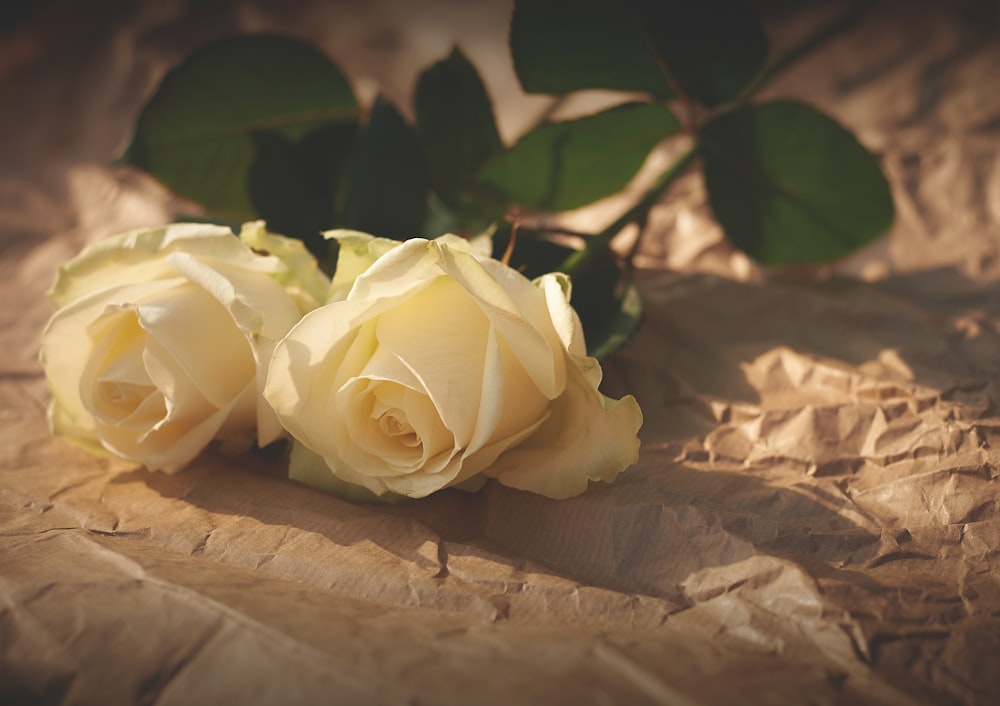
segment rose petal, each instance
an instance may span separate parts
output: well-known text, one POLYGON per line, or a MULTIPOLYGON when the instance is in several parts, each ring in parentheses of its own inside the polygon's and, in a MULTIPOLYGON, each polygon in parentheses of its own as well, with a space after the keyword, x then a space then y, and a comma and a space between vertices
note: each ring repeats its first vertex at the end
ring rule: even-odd
POLYGON ((331 397, 346 380, 357 373, 377 347, 374 328, 365 325, 400 301, 429 285, 441 272, 434 268, 434 260, 427 258, 425 245, 408 241, 378 260, 381 266, 390 273, 413 271, 404 278, 392 277, 367 282, 368 271, 359 278, 348 299, 328 304, 306 314, 274 349, 264 389, 264 397, 272 405, 283 425, 291 434, 321 455, 330 455, 325 449, 332 446, 325 420, 335 407, 331 397))
POLYGON ((487 335, 485 360, 482 382, 481 402, 472 440, 467 445, 465 452, 467 456, 498 439, 509 438, 528 427, 533 427, 546 413, 549 401, 536 387, 508 345, 497 337, 495 327, 491 326, 487 335))
POLYGON ((401 245, 400 241, 376 237, 366 233, 344 229, 323 232, 323 237, 337 241, 339 245, 336 269, 330 287, 327 301, 332 302, 345 299, 358 276, 365 272, 379 257, 401 245))
POLYGON ((550 412, 546 411, 541 418, 530 425, 508 436, 494 440, 489 444, 463 457, 461 473, 455 478, 455 485, 460 483, 491 467, 499 456, 531 436, 550 416, 550 412))
POLYGON ((352 378, 362 377, 366 379, 395 382, 409 388, 426 394, 426 390, 407 364, 389 348, 378 343, 377 339, 382 320, 375 320, 366 331, 373 335, 375 345, 353 346, 341 364, 334 383, 338 390, 352 378))
POLYGON ((149 469, 174 473, 184 468, 212 441, 231 410, 228 406, 218 410, 194 426, 173 423, 162 420, 145 434, 137 436, 134 430, 117 426, 102 427, 102 437, 107 448, 121 457, 142 462, 149 469))
MULTIPOLYGON (((169 265, 157 253, 183 249, 187 252, 201 256, 218 258, 223 261, 252 260, 253 255, 228 228, 209 224, 175 224, 165 227, 136 230, 88 246, 77 256, 61 267, 49 295, 50 299, 57 308, 67 306, 96 291, 105 291, 126 284, 142 283, 171 277, 173 273, 169 265)), ((128 300, 117 300, 122 303, 128 300)))
POLYGON ((624 469, 638 459, 639 440, 636 435, 642 421, 642 414, 634 398, 627 396, 618 401, 606 399, 587 380, 594 377, 588 367, 599 367, 595 359, 582 358, 569 365, 565 393, 551 404, 551 415, 530 438, 502 455, 484 473, 511 487, 539 493, 559 500, 585 492, 589 480, 611 481, 624 469))
POLYGON ((87 365, 80 379, 80 395, 84 405, 98 423, 110 424, 121 423, 133 424, 145 416, 145 401, 158 393, 143 363, 143 353, 147 336, 140 326, 133 307, 111 307, 87 328, 96 344, 87 359, 87 365))
POLYGON ((551 322, 544 296, 531 282, 514 270, 496 261, 488 260, 481 261, 470 255, 440 248, 441 267, 475 298, 486 315, 496 327, 498 335, 508 344, 542 394, 552 400, 560 393, 565 382, 565 367, 562 354, 562 344, 551 322))
POLYGON ((390 503, 397 502, 405 497, 387 492, 380 496, 360 485, 343 481, 334 474, 323 458, 300 443, 293 441, 289 461, 289 475, 290 479, 354 502, 383 502, 390 503))
POLYGON ((164 400, 165 412, 161 421, 177 423, 197 422, 201 419, 212 414, 219 408, 228 405, 228 399, 222 405, 214 404, 205 396, 183 366, 177 361, 169 350, 153 337, 147 337, 142 355, 142 362, 149 378, 164 400))
MULTIPOLYGON (((351 466, 364 468, 373 475, 402 475, 422 467, 429 474, 438 471, 456 451, 455 437, 444 425, 426 390, 409 369, 387 348, 380 346, 371 347, 356 342, 348 351, 333 384, 332 405, 328 406, 329 434, 334 443, 328 449, 351 466), (382 410, 390 405, 398 409, 413 427, 420 440, 419 449, 407 451, 395 448, 395 440, 383 437, 385 433, 372 427, 377 405, 382 410), (345 378, 362 364, 363 368, 350 378, 345 378), (363 399, 366 394, 372 395, 370 399, 363 399), (448 452, 448 459, 441 455, 448 452)), ((365 331, 373 332, 378 322, 372 322, 365 331)))
POLYGON ((50 320, 44 332, 40 356, 53 398, 49 412, 50 423, 54 433, 91 448, 99 444, 93 419, 83 404, 80 395, 81 383, 93 345, 87 329, 109 307, 109 301, 133 301, 178 285, 184 281, 174 278, 155 282, 117 286, 111 289, 93 293, 59 310, 50 320))
POLYGON ((411 296, 434 281, 442 275, 440 248, 436 243, 419 238, 413 238, 388 251, 356 279, 347 299, 366 303, 366 308, 379 314, 404 297, 411 296))
POLYGON ((373 476, 367 474, 367 470, 360 472, 350 465, 346 464, 336 456, 325 456, 324 460, 336 476, 342 480, 362 486, 380 496, 386 493, 393 493, 413 498, 425 497, 430 494, 448 486, 458 477, 462 467, 461 457, 457 455, 451 456, 445 454, 445 464, 434 464, 437 470, 433 473, 417 472, 409 474, 393 476, 373 476))
MULTIPOLYGON (((92 413, 103 446, 119 456, 145 463, 150 469, 177 470, 188 464, 215 436, 224 420, 231 418, 236 399, 219 409, 209 403, 171 353, 144 329, 139 307, 134 306, 110 306, 88 326, 87 330, 95 342, 80 377, 80 400, 84 408, 92 413), (107 395, 109 386, 132 385, 137 397, 127 405, 120 402, 114 410, 107 395)), ((157 294, 161 302, 184 285, 157 294)))
POLYGON ((550 273, 536 279, 533 284, 541 290, 545 298, 549 316, 565 350, 574 355, 581 356, 586 356, 586 347, 582 324, 576 312, 570 304, 571 283, 566 275, 559 273, 550 273))
POLYGON ((420 392, 394 382, 357 378, 338 392, 341 417, 334 425, 344 430, 345 442, 338 445, 338 456, 350 465, 365 469, 366 473, 378 476, 404 475, 418 471, 433 473, 447 462, 441 460, 441 454, 455 451, 453 437, 441 422, 429 398, 420 392), (398 430, 389 428, 398 424, 398 430))
POLYGON ((472 298, 454 281, 441 278, 411 298, 386 312, 379 318, 376 331, 379 342, 405 364, 427 392, 444 424, 453 434, 457 445, 464 447, 471 442, 480 406, 485 347, 490 324, 472 298))
POLYGON ((301 310, 277 281, 228 263, 206 263, 182 253, 173 253, 168 258, 171 265, 224 306, 251 346, 256 365, 257 381, 256 425, 258 444, 263 446, 278 438, 283 431, 275 413, 263 396, 267 370, 276 342, 282 338, 301 317, 301 310))
MULTIPOLYGON (((137 306, 138 321, 148 335, 168 352, 173 365, 177 367, 206 400, 217 408, 225 406, 237 397, 248 381, 255 379, 256 369, 251 349, 245 337, 233 324, 232 318, 223 306, 199 287, 188 283, 147 298, 137 306)), ((165 377, 156 384, 169 384, 169 378, 165 377)), ((178 372, 172 369, 171 376, 177 376, 178 372)))
POLYGON ((336 413, 335 395, 341 384, 335 384, 337 373, 344 369, 344 381, 358 372, 377 347, 373 324, 367 327, 361 322, 353 332, 351 324, 366 315, 364 303, 340 302, 316 309, 305 316, 274 349, 265 385, 264 396, 274 409, 285 428, 294 436, 324 457, 331 446, 329 418, 336 413), (358 362, 354 365, 336 364, 344 359, 358 362))
POLYGON ((118 306, 109 308, 86 328, 95 342, 80 380, 81 403, 92 413, 103 446, 117 455, 142 462, 152 469, 176 470, 185 465, 212 439, 233 405, 223 407, 222 413, 206 401, 197 388, 167 350, 147 334, 137 306, 118 306), (126 409, 119 407, 116 414, 109 406, 104 385, 131 381, 146 382, 141 388, 143 395, 126 409))

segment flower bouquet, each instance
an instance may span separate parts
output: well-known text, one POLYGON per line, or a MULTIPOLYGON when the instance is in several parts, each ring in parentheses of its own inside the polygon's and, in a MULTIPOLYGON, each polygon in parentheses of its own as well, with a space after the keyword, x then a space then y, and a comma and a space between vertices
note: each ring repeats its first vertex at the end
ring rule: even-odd
POLYGON ((569 120, 544 117, 511 145, 500 140, 491 100, 478 71, 458 48, 419 74, 412 106, 400 106, 383 96, 363 106, 339 68, 318 50, 295 39, 269 35, 231 37, 208 44, 169 72, 142 112, 123 158, 200 207, 199 219, 131 232, 91 246, 62 268, 50 296, 57 309, 45 332, 42 357, 52 392, 51 425, 56 435, 169 473, 183 469, 212 441, 235 453, 287 439, 290 477, 355 499, 418 497, 451 487, 473 490, 487 480, 560 499, 582 493, 590 480, 610 481, 637 460, 642 416, 634 396, 613 400, 600 393, 601 359, 623 344, 641 322, 641 297, 632 282, 630 257, 612 241, 630 227, 642 237, 649 211, 681 175, 701 166, 713 213, 734 245, 768 267, 805 266, 841 257, 885 231, 894 216, 888 186, 874 157, 845 129, 808 105, 788 101, 752 102, 756 92, 793 60, 853 22, 862 9, 858 4, 788 52, 770 58, 764 32, 747 3, 731 0, 702 3, 582 2, 569 17, 550 1, 515 2, 509 40, 513 63, 524 91, 561 98, 589 88, 617 91, 613 106, 569 120), (662 143, 675 158, 618 218, 596 232, 569 231, 551 217, 622 190, 662 143))

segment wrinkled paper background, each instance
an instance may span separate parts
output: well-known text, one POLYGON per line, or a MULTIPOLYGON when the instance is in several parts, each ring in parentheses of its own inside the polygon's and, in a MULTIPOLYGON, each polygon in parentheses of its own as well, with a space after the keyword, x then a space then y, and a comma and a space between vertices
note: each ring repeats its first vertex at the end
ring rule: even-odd
MULTIPOLYGON (((520 93, 503 45, 508 6, 502 2, 105 2, 51 0, 39 13, 0 37, 0 397, 0 702, 85 704, 346 703, 401 704, 994 704, 1000 702, 1000 511, 998 473, 1000 338, 1000 19, 996 2, 886 2, 851 33, 828 44, 769 87, 765 95, 802 98, 834 114, 880 156, 893 184, 899 217, 891 234, 835 268, 768 274, 728 248, 710 219, 699 179, 687 177, 652 215, 650 236, 637 257, 647 316, 639 334, 606 365, 606 393, 636 393, 646 414, 641 461, 616 483, 560 503, 491 484, 476 496, 454 491, 392 507, 353 505, 283 480, 279 451, 232 460, 209 454, 173 478, 88 454, 49 437, 44 416, 48 395, 35 355, 49 307, 43 296, 58 265, 85 244, 125 229, 161 222, 187 207, 140 173, 110 166, 144 100, 167 68, 206 40, 232 32, 280 31, 313 40, 339 61, 366 101, 380 89, 406 103, 419 70, 445 55, 455 41, 485 70, 506 140, 514 139, 549 102, 520 93)), ((777 47, 789 44, 839 5, 773 3, 767 25, 777 47)), ((638 191, 566 218, 595 231, 638 191)), ((571 115, 597 94, 559 108, 571 115)))

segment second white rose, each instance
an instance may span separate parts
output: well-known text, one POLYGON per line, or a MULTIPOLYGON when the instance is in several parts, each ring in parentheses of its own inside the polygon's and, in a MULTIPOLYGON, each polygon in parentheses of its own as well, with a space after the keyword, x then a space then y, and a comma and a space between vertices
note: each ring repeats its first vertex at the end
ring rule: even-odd
POLYGON ((633 397, 610 401, 597 391, 602 372, 596 360, 587 357, 578 318, 567 301, 568 280, 551 274, 532 282, 504 264, 474 252, 463 239, 447 235, 434 241, 414 239, 388 249, 354 280, 346 297, 307 314, 275 348, 264 393, 291 434, 313 453, 293 454, 292 477, 321 486, 324 473, 379 494, 389 492, 418 498, 482 474, 514 487, 561 499, 584 492, 589 480, 611 480, 637 459, 641 413, 633 397))

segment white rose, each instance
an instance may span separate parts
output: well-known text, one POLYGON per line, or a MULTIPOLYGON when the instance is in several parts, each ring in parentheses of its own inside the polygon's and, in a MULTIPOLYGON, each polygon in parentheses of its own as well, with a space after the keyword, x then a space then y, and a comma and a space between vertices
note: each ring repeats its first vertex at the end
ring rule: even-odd
POLYGON ((57 308, 44 333, 41 357, 52 394, 50 421, 54 433, 93 449, 100 448, 153 469, 175 472, 185 466, 214 438, 233 444, 270 443, 283 431, 261 392, 273 345, 324 295, 330 284, 300 243, 266 233, 260 222, 245 225, 241 241, 228 228, 205 224, 179 224, 127 233, 91 246, 61 268, 49 297, 57 308))
POLYGON ((597 391, 602 372, 596 360, 587 357, 578 318, 567 300, 568 280, 560 275, 546 275, 533 283, 502 263, 474 252, 459 238, 448 236, 432 241, 414 238, 387 251, 355 279, 347 297, 308 313, 275 348, 264 393, 284 425, 310 452, 293 454, 290 476, 322 486, 322 473, 373 491, 419 497, 483 474, 510 486, 562 499, 585 491, 589 479, 610 481, 637 459, 641 413, 633 397, 610 401, 597 391))

